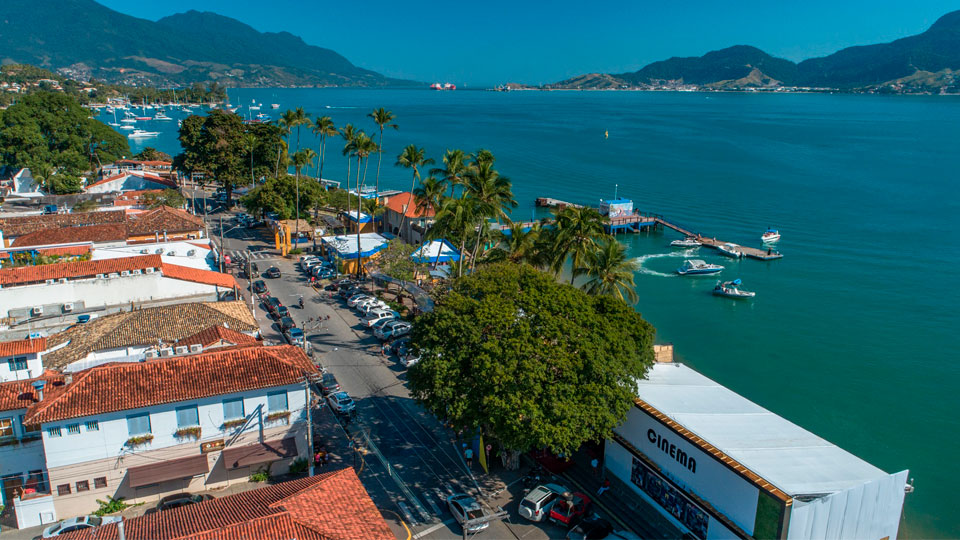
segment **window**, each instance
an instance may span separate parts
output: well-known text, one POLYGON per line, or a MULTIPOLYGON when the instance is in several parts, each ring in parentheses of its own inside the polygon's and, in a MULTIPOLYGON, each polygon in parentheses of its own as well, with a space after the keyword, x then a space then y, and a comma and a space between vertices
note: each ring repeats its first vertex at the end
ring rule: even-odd
POLYGON ((96 489, 108 487, 107 486, 107 481, 106 477, 98 477, 94 479, 94 485, 96 489))
POLYGON ((81 481, 77 481, 76 484, 76 489, 77 493, 87 491, 91 488, 89 488, 89 483, 86 479, 81 481))
POLYGON ((151 433, 151 426, 148 412, 136 415, 127 416, 128 432, 130 436, 142 435, 151 433))
POLYGON ((242 397, 237 399, 227 400, 223 400, 224 420, 230 420, 239 419, 245 417, 242 397))
POLYGON ((61 436, 61 428, 59 427, 52 427, 48 428, 48 436, 52 438, 59 437, 61 436))
POLYGON ((23 432, 23 438, 29 438, 39 436, 42 430, 39 424, 30 425, 26 425, 24 421, 25 419, 25 415, 20 415, 20 421, 23 432))
POLYGON ((27 357, 17 357, 15 358, 11 358, 8 362, 9 369, 12 371, 24 370, 28 369, 27 361, 27 357))
POLYGON ((76 423, 78 424, 69 424, 65 427, 67 427, 68 434, 80 434, 80 424, 76 423))
POLYGON ((0 418, 0 438, 14 437, 13 418, 0 418))
POLYGON ((177 424, 179 428, 182 428, 199 426, 198 413, 198 409, 196 405, 188 406, 176 408, 177 420, 177 424))
POLYGON ((71 493, 71 489, 70 484, 62 484, 57 486, 57 491, 59 496, 69 495, 71 493))
POLYGON ((88 421, 85 423, 87 432, 88 431, 99 431, 99 426, 98 421, 94 420, 92 421, 88 421))
POLYGON ((288 409, 287 393, 284 391, 278 392, 268 393, 268 410, 271 412, 287 411, 288 409))

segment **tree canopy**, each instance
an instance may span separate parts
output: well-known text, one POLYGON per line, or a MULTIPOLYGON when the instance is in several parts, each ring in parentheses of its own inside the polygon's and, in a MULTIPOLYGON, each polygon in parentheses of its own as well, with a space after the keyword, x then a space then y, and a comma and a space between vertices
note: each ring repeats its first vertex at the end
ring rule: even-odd
POLYGON ((452 287, 437 298, 434 310, 419 317, 412 333, 412 344, 423 354, 420 362, 408 372, 413 397, 434 414, 470 434, 477 430, 495 439, 506 449, 520 452, 544 447, 556 452, 571 453, 584 442, 606 437, 625 417, 635 395, 635 380, 642 377, 653 361, 654 328, 628 305, 608 296, 591 296, 527 265, 505 263, 480 267, 472 274, 454 281, 452 287))
POLYGON ((95 169, 99 163, 111 162, 130 152, 126 138, 106 125, 90 117, 90 113, 75 98, 61 93, 37 92, 24 96, 20 102, 9 107, 0 118, 0 163, 17 168, 28 167, 32 170, 46 170, 47 174, 41 174, 47 188, 55 193, 67 193, 79 191, 81 184, 79 177, 87 171, 95 169))
POLYGON ((165 161, 172 162, 172 157, 168 154, 151 147, 147 147, 133 156, 133 159, 143 161, 165 161))
MULTIPOLYGON (((297 216, 297 182, 296 177, 284 174, 279 178, 270 178, 263 184, 257 186, 244 196, 240 200, 246 209, 255 214, 270 212, 276 212, 281 219, 291 219, 297 216)), ((318 182, 308 179, 299 182, 299 208, 301 217, 307 216, 310 210, 320 206, 326 201, 327 193, 318 182)))

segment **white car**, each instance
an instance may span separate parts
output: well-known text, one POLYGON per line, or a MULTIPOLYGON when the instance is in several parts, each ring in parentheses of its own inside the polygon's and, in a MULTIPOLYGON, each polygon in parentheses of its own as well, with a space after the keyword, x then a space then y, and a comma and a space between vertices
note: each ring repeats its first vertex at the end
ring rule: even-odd
POLYGON ((375 334, 380 340, 385 340, 405 335, 412 329, 412 324, 405 321, 393 321, 380 328, 378 328, 375 334))
POLYGON ((390 323, 397 320, 397 318, 385 318, 377 321, 370 325, 370 329, 375 332, 390 323))
POLYGON ((489 527, 489 520, 478 524, 464 525, 469 520, 476 520, 485 517, 489 515, 478 502, 467 494, 453 494, 446 499, 450 511, 456 520, 466 532, 475 533, 485 529, 489 527))
POLYGON ((372 328, 377 323, 386 319, 394 319, 399 318, 399 314, 397 312, 387 309, 375 309, 367 311, 365 318, 361 320, 365 327, 372 328))
POLYGON ((365 316, 372 311, 380 310, 389 308, 389 305, 381 300, 376 300, 372 302, 364 302, 358 305, 356 309, 359 313, 365 316))
POLYGON ((524 497, 519 506, 519 514, 528 520, 537 522, 542 521, 549 515, 551 507, 561 495, 569 490, 562 486, 555 484, 543 484, 536 487, 524 497))
POLYGON ((330 394, 327 396, 327 400, 333 410, 338 413, 349 413, 355 409, 355 403, 347 393, 342 391, 338 391, 330 394))
POLYGON ((122 518, 115 516, 102 517, 91 515, 67 519, 59 522, 43 530, 42 538, 54 538, 58 536, 69 532, 95 528, 103 524, 117 522, 122 518))
POLYGON ((421 353, 412 351, 408 351, 400 354, 399 359, 400 364, 407 368, 411 367, 415 365, 419 362, 421 358, 421 353))
POLYGON ((354 307, 359 301, 374 298, 366 294, 358 294, 351 297, 347 300, 347 305, 350 307, 354 307))

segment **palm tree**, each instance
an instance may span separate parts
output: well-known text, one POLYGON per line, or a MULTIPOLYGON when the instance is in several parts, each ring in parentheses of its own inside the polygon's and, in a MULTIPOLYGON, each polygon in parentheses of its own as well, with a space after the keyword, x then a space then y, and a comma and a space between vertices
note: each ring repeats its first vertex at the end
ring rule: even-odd
MULTIPOLYGON (((387 111, 382 107, 367 115, 372 118, 379 128, 380 136, 378 145, 382 150, 383 135, 384 127, 391 127, 398 130, 397 124, 391 122, 396 118, 391 111, 387 111)), ((382 152, 378 157, 378 161, 376 181, 375 194, 379 195, 379 177, 382 159, 382 152)))
POLYGON ((342 155, 346 157, 348 165, 345 185, 348 192, 347 201, 347 214, 349 217, 350 209, 349 184, 350 176, 350 168, 354 139, 356 135, 355 129, 352 124, 346 124, 339 132, 340 136, 344 139, 345 145, 342 151, 342 155))
POLYGON ((299 239, 299 226, 300 222, 299 213, 300 206, 299 197, 299 178, 301 169, 309 164, 315 156, 314 150, 308 148, 306 149, 297 151, 293 155, 293 161, 295 169, 296 203, 296 238, 299 239))
MULTIPOLYGON (((297 107, 292 113, 290 127, 296 127, 297 131, 297 136, 296 151, 299 151, 300 133, 300 127, 306 124, 310 124, 310 114, 305 112, 302 107, 297 107)), ((286 112, 284 116, 286 117, 286 112)))
POLYGON ((322 180, 322 171, 324 163, 325 151, 325 141, 327 136, 335 136, 338 132, 330 116, 317 117, 312 127, 312 132, 320 138, 318 161, 318 180, 322 180))
POLYGON ((474 200, 466 197, 454 198, 445 198, 436 214, 435 222, 428 232, 427 237, 431 240, 446 237, 459 240, 460 250, 458 277, 463 275, 464 254, 466 241, 470 231, 476 227, 476 205, 474 200))
POLYGON ((518 206, 513 197, 511 183, 509 179, 500 175, 493 167, 495 160, 488 151, 481 150, 467 171, 464 195, 475 200, 477 204, 478 213, 481 220, 481 228, 478 232, 471 259, 471 268, 475 267, 476 261, 481 243, 483 222, 490 218, 509 221, 506 210, 518 206))
POLYGON ((464 182, 464 177, 468 168, 468 163, 470 156, 459 149, 451 150, 447 149, 442 160, 444 168, 435 168, 430 170, 430 175, 439 175, 449 186, 451 191, 450 196, 454 197, 454 191, 457 186, 462 186, 464 182))
POLYGON ((493 262, 497 262, 505 260, 515 263, 527 263, 537 265, 537 241, 541 232, 540 224, 536 223, 529 228, 519 223, 512 223, 507 230, 498 231, 495 235, 499 241, 496 246, 486 253, 484 259, 493 262))
POLYGON ((574 276, 589 276, 590 279, 580 286, 590 295, 606 295, 615 297, 632 305, 637 303, 639 298, 635 290, 634 274, 639 268, 639 263, 634 259, 628 258, 625 247, 612 237, 606 237, 599 242, 596 249, 588 252, 585 258, 584 265, 574 268, 574 276))
MULTIPOLYGON (((443 200, 446 188, 445 181, 432 176, 428 176, 419 183, 421 184, 412 191, 418 212, 423 213, 429 210, 433 210, 435 214, 440 207, 443 200)), ((442 250, 438 250, 437 257, 434 266, 438 265, 440 255, 442 250)), ((421 251, 426 243, 426 235, 424 235, 421 245, 421 251)))
POLYGON ((357 270, 357 277, 362 277, 362 266, 360 265, 361 239, 360 212, 363 199, 360 196, 360 168, 363 160, 367 160, 370 154, 377 151, 379 147, 365 132, 361 130, 354 139, 351 146, 353 153, 357 158, 357 177, 356 186, 358 197, 357 236, 358 259, 357 270))
POLYGON ((403 208, 399 230, 402 235, 404 222, 409 205, 413 198, 413 191, 420 178, 419 168, 435 163, 432 158, 425 158, 425 149, 419 148, 413 144, 409 144, 398 156, 395 166, 400 166, 406 168, 412 169, 413 173, 410 194, 406 203, 403 208))
POLYGON ((283 147, 282 140, 290 135, 294 123, 297 120, 294 111, 289 110, 284 113, 281 116, 276 122, 279 129, 278 136, 277 160, 276 169, 276 177, 279 178, 279 170, 283 147))
MULTIPOLYGON (((559 275, 567 259, 571 258, 574 269, 581 267, 588 253, 596 249, 596 240, 605 237, 603 217, 597 210, 589 207, 571 207, 555 212, 555 222, 556 232, 552 235, 554 240, 552 263, 551 266, 555 273, 559 275)), ((574 275, 569 282, 573 284, 574 275)))
POLYGON ((52 180, 56 171, 52 165, 46 162, 40 162, 31 168, 30 172, 39 185, 43 186, 48 192, 52 192, 52 180))

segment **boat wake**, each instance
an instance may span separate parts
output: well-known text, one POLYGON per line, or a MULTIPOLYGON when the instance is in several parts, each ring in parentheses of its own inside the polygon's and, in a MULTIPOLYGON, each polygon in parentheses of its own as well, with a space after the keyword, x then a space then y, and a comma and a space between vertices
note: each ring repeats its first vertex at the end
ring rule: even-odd
POLYGON ((676 274, 657 271, 646 267, 645 263, 650 260, 664 258, 688 258, 697 255, 697 248, 691 248, 686 250, 663 253, 651 254, 643 255, 634 259, 639 265, 638 272, 642 274, 663 277, 676 277, 676 274))
POLYGON ((353 106, 334 106, 326 105, 325 108, 330 109, 355 109, 359 107, 353 106))

